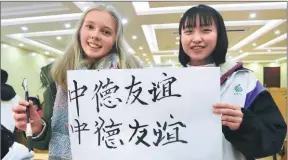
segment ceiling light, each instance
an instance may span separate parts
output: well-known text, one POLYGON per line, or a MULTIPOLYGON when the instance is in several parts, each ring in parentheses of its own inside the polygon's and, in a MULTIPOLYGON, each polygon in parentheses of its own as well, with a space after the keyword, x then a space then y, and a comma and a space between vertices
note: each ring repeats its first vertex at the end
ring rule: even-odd
POLYGON ((49 58, 48 60, 51 62, 55 61, 55 58, 49 58))
POLYGON ((24 31, 27 31, 28 29, 28 28, 24 26, 20 28, 24 31))
POLYGON ((143 50, 143 46, 142 48, 140 45, 139 50, 143 50))
POLYGON ((9 46, 5 44, 2 44, 1 47, 3 48, 7 48, 9 46))
POLYGON ((132 54, 133 52, 134 51, 130 48, 129 47, 128 52, 132 54))
POLYGON ((122 19, 122 24, 127 24, 128 22, 129 21, 125 18, 122 19))
POLYGON ((57 36, 56 38, 57 40, 61 40, 63 38, 61 36, 57 36))
POLYGON ((180 38, 181 37, 176 37, 176 40, 179 40, 180 38))
POLYGON ((66 23, 65 26, 65 28, 70 28, 72 26, 68 23, 66 23))
POLYGON ((149 61, 148 57, 146 60, 147 61, 149 61))
POLYGON ((258 44, 254 43, 251 45, 255 46, 258 44))
POLYGON ((19 38, 23 38, 24 37, 23 34, 16 34, 15 37, 19 38))
POLYGON ((35 52, 31 53, 31 56, 36 56, 37 54, 38 53, 33 53, 35 52))
POLYGON ((176 45, 179 45, 179 42, 175 42, 176 45))
POLYGON ((243 51, 241 50, 238 52, 243 53, 243 51))
POLYGON ((174 55, 178 55, 178 53, 176 52, 174 52, 174 55))
POLYGON ((138 36, 134 35, 133 34, 132 39, 136 40, 138 38, 136 37, 138 36))
POLYGON ((19 46, 22 47, 25 45, 21 43, 20 42, 19 46))
POLYGON ((141 55, 146 56, 146 54, 143 54, 141 55))
POLYGON ((44 53, 47 55, 51 54, 47 51, 44 53))
POLYGON ((248 16, 251 18, 255 18, 256 17, 256 13, 252 13, 248 16))
POLYGON ((148 63, 149 64, 151 64, 150 60, 148 63))
POLYGON ((266 51, 271 52, 271 50, 269 49, 266 51))
POLYGON ((280 34, 280 31, 278 30, 274 32, 277 36, 278 35, 280 34))

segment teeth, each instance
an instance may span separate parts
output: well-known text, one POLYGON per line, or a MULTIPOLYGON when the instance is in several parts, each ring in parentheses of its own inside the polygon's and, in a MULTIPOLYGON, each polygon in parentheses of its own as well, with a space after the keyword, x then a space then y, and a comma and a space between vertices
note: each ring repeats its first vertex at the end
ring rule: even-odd
POLYGON ((88 43, 88 44, 91 48, 95 48, 96 49, 100 48, 100 46, 96 44, 92 43, 88 43))
POLYGON ((198 46, 200 47, 196 46, 198 47, 193 47, 193 49, 201 49, 203 47, 198 46))

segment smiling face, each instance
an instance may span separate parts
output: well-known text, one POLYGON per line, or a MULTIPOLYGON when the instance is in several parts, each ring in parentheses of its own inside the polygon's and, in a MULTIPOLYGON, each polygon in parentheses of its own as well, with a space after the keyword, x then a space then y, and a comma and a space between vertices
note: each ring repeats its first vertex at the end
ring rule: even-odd
POLYGON ((93 10, 89 12, 88 12, 81 27, 80 32, 80 40, 81 46, 87 57, 93 59, 99 59, 107 55, 112 48, 115 43, 116 39, 116 34, 117 23, 115 19, 108 11, 100 10, 93 10))
MULTIPOLYGON (((186 21, 186 25, 183 26, 181 33, 181 41, 184 52, 190 57, 190 64, 194 66, 203 65, 205 65, 213 62, 211 55, 215 48, 217 43, 217 28, 213 19, 210 20, 211 23, 202 24, 200 21, 199 15, 197 15, 196 18, 195 25, 191 25, 193 26, 187 24, 188 22, 186 21)), ((201 20, 202 22, 206 20, 201 20)))

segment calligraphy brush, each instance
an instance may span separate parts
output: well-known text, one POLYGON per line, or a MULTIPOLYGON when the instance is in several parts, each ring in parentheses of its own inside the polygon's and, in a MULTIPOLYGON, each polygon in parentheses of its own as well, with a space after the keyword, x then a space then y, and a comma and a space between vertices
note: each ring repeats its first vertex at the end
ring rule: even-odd
MULTIPOLYGON (((26 137, 28 141, 28 147, 29 153, 32 149, 32 129, 30 121, 30 105, 26 106, 27 125, 26 130, 26 137)), ((27 80, 28 79, 24 78, 22 84, 22 86, 25 92, 25 100, 29 102, 29 96, 28 87, 27 80)))

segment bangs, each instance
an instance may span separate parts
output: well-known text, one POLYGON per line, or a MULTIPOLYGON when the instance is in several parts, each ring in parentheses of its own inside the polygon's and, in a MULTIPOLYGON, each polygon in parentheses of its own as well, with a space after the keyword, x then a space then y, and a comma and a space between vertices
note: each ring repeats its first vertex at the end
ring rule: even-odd
MULTIPOLYGON (((199 16, 200 23, 200 27, 207 26, 212 26, 214 20, 215 24, 216 22, 215 17, 212 12, 207 11, 203 8, 195 8, 195 9, 190 11, 190 12, 185 13, 182 18, 180 24, 180 28, 178 29, 195 28, 196 26, 196 17, 199 16)), ((217 26, 216 23, 215 25, 217 26)))

